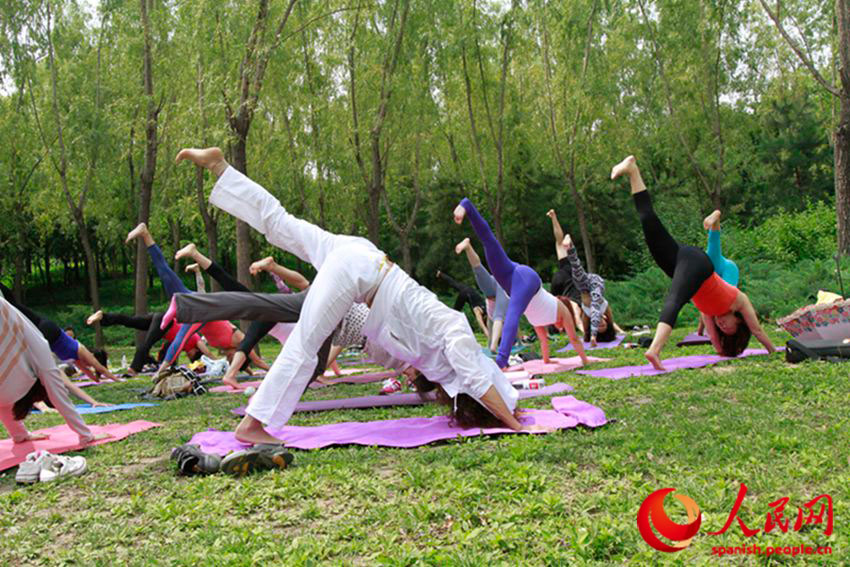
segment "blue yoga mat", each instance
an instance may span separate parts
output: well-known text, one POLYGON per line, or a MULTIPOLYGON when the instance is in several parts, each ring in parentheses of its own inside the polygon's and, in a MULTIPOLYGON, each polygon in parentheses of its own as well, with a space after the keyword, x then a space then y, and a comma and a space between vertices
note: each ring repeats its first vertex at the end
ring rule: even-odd
MULTIPOLYGON (((150 407, 157 406, 160 404, 152 403, 122 403, 104 407, 93 407, 89 404, 80 404, 76 406, 76 408, 79 414, 95 414, 108 413, 116 411, 127 410, 139 407, 150 407)), ((42 413, 34 409, 32 413, 42 413)))

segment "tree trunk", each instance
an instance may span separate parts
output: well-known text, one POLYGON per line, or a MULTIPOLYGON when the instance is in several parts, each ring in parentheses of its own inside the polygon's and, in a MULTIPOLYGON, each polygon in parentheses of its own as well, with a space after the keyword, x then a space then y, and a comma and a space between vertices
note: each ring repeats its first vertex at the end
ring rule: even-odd
MULTIPOLYGON (((168 222, 172 243, 172 251, 175 252, 180 249, 180 226, 178 220, 169 218, 168 222)), ((179 260, 172 257, 172 270, 177 274, 179 274, 179 260)))
MULTIPOLYGON (((150 218, 150 210, 158 147, 157 133, 159 108, 154 103, 154 91, 152 69, 151 36, 148 0, 140 0, 140 15, 142 22, 144 39, 143 60, 143 90, 146 103, 145 130, 145 148, 144 161, 140 175, 138 223, 148 223, 150 218)), ((148 310, 147 295, 148 273, 148 252, 141 239, 137 239, 137 249, 135 283, 135 311, 137 315, 146 314, 148 310)), ((140 346, 145 334, 139 330, 136 334, 136 345, 140 346)))
MULTIPOLYGON (((249 268, 251 261, 251 228, 246 222, 236 219, 236 245, 237 277, 238 281, 250 289, 253 289, 253 282, 249 272, 249 268)), ((247 167, 246 144, 248 129, 246 126, 243 131, 237 132, 236 142, 233 147, 232 156, 232 166, 247 176, 247 167)))
MULTIPOLYGON (((850 254, 850 89, 850 85, 845 85, 840 102, 839 123, 834 134, 834 174, 838 240, 839 251, 843 254, 850 254)), ((846 38, 845 42, 850 43, 846 38)))
MULTIPOLYGON (((93 311, 98 311, 101 307, 99 297, 99 291, 97 281, 96 261, 87 228, 84 221, 82 212, 78 209, 74 211, 74 219, 77 225, 80 239, 84 251, 88 277, 88 287, 93 311)), ((102 330, 100 325, 95 325, 95 344, 96 348, 104 348, 104 340, 102 330)))

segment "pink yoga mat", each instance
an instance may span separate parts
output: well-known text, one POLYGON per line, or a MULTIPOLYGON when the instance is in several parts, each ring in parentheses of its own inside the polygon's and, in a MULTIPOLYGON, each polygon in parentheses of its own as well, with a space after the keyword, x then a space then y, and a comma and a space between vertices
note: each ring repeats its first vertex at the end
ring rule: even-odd
POLYGON ((711 344, 710 339, 706 336, 695 333, 691 333, 686 336, 680 341, 677 344, 678 347, 687 346, 704 345, 711 344))
MULTIPOLYGON (((583 341, 582 343, 585 350, 590 350, 614 348, 618 346, 623 342, 625 335, 617 335, 614 341, 602 342, 598 343, 596 347, 591 346, 590 342, 583 341)), ((572 344, 568 343, 566 346, 556 351, 557 352, 565 352, 574 350, 572 344)))
MULTIPOLYGON (((525 362, 521 365, 512 366, 506 370, 513 371, 524 370, 532 375, 539 375, 565 372, 573 370, 582 366, 580 358, 577 356, 569 358, 550 358, 550 363, 546 364, 540 359, 525 362)), ((594 362, 606 361, 611 359, 592 357, 588 357, 589 361, 594 362)))
MULTIPOLYGON (((662 364, 666 367, 665 371, 656 370, 650 365, 630 366, 592 370, 582 370, 576 372, 579 374, 600 377, 604 377, 615 380, 635 376, 651 376, 669 373, 679 369, 687 369, 705 367, 723 361, 736 359, 717 355, 693 355, 682 357, 663 359, 662 364)), ((746 349, 738 358, 767 354, 765 349, 746 349)), ((783 346, 777 350, 784 350, 783 346)))
MULTIPOLYGON (((57 454, 81 449, 78 435, 65 424, 39 430, 31 433, 42 433, 50 435, 47 439, 16 444, 10 439, 4 439, 0 441, 0 471, 16 466, 26 459, 27 454, 39 450, 44 450, 57 454)), ((162 424, 141 420, 137 420, 123 424, 88 425, 94 434, 108 433, 113 437, 96 441, 87 446, 99 445, 120 440, 125 438, 132 434, 156 427, 162 424)))
MULTIPOLYGON (((348 422, 310 427, 286 426, 279 430, 269 431, 273 435, 286 439, 287 448, 312 449, 338 445, 356 444, 404 448, 411 448, 442 440, 486 434, 517 433, 505 427, 478 429, 462 429, 451 425, 447 416, 426 418, 410 418, 364 422, 348 422)), ((588 404, 584 405, 573 402, 558 402, 567 410, 566 414, 551 410, 528 410, 521 423, 542 425, 558 429, 573 428, 580 424, 590 427, 598 427, 600 409, 588 404)), ((189 443, 199 444, 203 451, 224 456, 231 451, 246 449, 250 446, 236 440, 233 432, 225 432, 211 429, 194 435, 189 443)))
MULTIPOLYGON (((348 398, 300 402, 296 405, 295 412, 324 411, 339 409, 358 409, 380 407, 405 406, 421 405, 435 401, 435 396, 432 391, 422 396, 416 393, 406 393, 387 395, 379 395, 348 398)), ((535 390, 519 390, 519 399, 525 399, 546 396, 574 390, 570 386, 561 382, 535 390)), ((235 415, 244 417, 246 406, 243 405, 230 411, 235 415)))
MULTIPOLYGON (((379 381, 399 375, 398 373, 391 370, 366 374, 352 375, 345 375, 331 380, 329 385, 334 385, 344 383, 370 383, 379 381)), ((209 389, 209 392, 218 393, 242 393, 246 387, 259 387, 261 380, 256 381, 242 382, 243 389, 235 389, 226 385, 216 386, 209 389)), ((327 387, 327 385, 315 381, 308 386, 314 389, 327 387)))

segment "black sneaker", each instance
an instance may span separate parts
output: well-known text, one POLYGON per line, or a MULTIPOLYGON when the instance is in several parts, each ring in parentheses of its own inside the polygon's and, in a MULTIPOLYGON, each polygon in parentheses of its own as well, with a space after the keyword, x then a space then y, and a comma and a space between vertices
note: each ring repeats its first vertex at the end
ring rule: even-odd
POLYGON ((221 471, 234 476, 241 477, 256 471, 263 470, 285 469, 293 460, 292 454, 286 452, 282 445, 260 444, 246 450, 234 452, 225 457, 221 463, 221 471))
POLYGON ((199 446, 191 444, 185 444, 172 450, 171 458, 177 462, 178 469, 181 474, 189 476, 194 475, 204 475, 217 473, 221 467, 221 457, 201 451, 199 446))

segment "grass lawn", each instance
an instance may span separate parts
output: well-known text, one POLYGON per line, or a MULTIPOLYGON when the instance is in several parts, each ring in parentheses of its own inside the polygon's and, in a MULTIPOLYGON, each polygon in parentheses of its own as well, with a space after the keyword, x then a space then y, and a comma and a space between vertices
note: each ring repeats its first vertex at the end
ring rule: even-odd
MULTIPOLYGON (((92 424, 142 419, 160 422, 165 426, 84 451, 90 470, 83 476, 50 484, 19 487, 14 482, 14 469, 0 475, 0 565, 246 565, 263 564, 416 565, 652 565, 656 564, 735 565, 850 565, 846 507, 850 494, 847 364, 814 363, 792 366, 777 355, 736 361, 704 369, 617 381, 567 374, 547 377, 574 385, 576 397, 601 407, 613 423, 595 430, 574 429, 547 435, 518 435, 460 440, 409 450, 366 447, 347 447, 295 452, 295 464, 288 471, 263 473, 239 480, 221 475, 202 478, 179 478, 168 458, 169 450, 205 428, 233 429, 238 421, 228 410, 245 402, 243 395, 214 394, 168 402, 158 407, 84 417, 92 424), (688 549, 674 554, 655 551, 643 541, 636 526, 636 512, 647 495, 666 486, 695 499, 704 514, 702 528, 688 549), (789 496, 786 514, 793 526, 798 507, 824 493, 833 497, 834 533, 826 538, 823 525, 745 538, 736 522, 723 536, 705 535, 724 526, 742 481, 749 489, 738 515, 749 527, 763 530, 770 503, 789 496), (712 546, 833 546, 832 556, 713 557, 712 546)), ((437 406, 295 414, 291 424, 305 425, 441 414, 437 406)), ((142 380, 94 387, 92 394, 106 402, 134 401, 142 380)), ((376 384, 308 390, 305 399, 375 394, 376 384)), ((618 349, 593 353, 613 358, 608 366, 642 363, 642 350, 618 349)), ((62 423, 59 416, 32 416, 26 421, 31 430, 62 423)), ((684 508, 669 497, 665 506, 673 522, 686 523, 684 508)), ((709 352, 708 346, 665 350, 666 357, 709 352)), ((526 407, 550 407, 548 397, 526 401, 526 407)))

